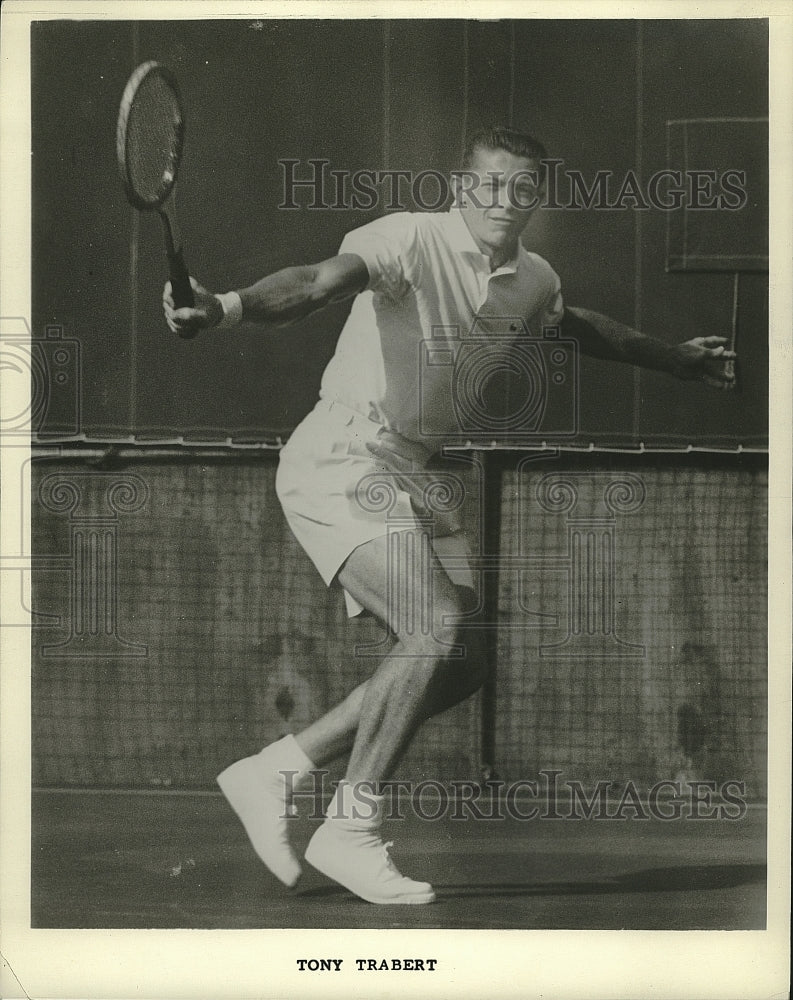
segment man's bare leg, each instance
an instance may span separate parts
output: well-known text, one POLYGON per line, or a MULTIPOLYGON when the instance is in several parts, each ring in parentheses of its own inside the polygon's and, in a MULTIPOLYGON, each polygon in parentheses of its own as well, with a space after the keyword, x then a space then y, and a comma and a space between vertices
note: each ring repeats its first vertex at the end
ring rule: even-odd
MULTIPOLYGON (((370 679, 360 684, 340 703, 295 736, 297 742, 316 767, 321 767, 351 751, 359 724, 365 697, 370 679)), ((480 632, 461 629, 464 657, 446 663, 438 670, 430 685, 424 704, 423 719, 428 719, 444 712, 468 698, 480 688, 486 675, 486 667, 480 632)), ((470 607, 474 600, 473 591, 457 587, 457 593, 463 607, 470 607)))
MULTIPOLYGON (((478 657, 448 660, 443 642, 453 642, 457 631, 450 622, 466 606, 434 556, 424 570, 425 579, 396 579, 401 586, 401 612, 406 619, 399 621, 400 613, 389 607, 387 579, 387 539, 381 537, 354 550, 338 577, 340 581, 366 609, 390 625, 399 641, 370 680, 356 688, 351 695, 296 738, 287 737, 230 767, 217 781, 239 815, 260 858, 288 885, 295 884, 301 869, 286 836, 287 785, 283 775, 289 773, 293 789, 309 779, 311 769, 353 748, 347 777, 351 781, 377 782, 387 777, 423 720, 469 696, 480 685, 483 675, 478 657), (405 609, 423 610, 434 626, 417 634, 405 609)), ((400 541, 407 547, 417 539, 408 532, 400 541)), ((400 567, 409 563, 402 557, 400 567)), ((428 901, 412 898, 401 901, 428 901)))
POLYGON ((425 547, 423 560, 414 558, 420 538, 412 533, 376 539, 354 550, 339 576, 340 582, 361 605, 385 620, 398 639, 364 688, 358 712, 358 724, 345 780, 338 788, 321 827, 314 833, 305 857, 313 866, 364 899, 376 903, 428 903, 435 899, 431 885, 404 877, 395 868, 379 835, 384 800, 376 793, 378 783, 389 777, 427 713, 440 672, 453 662, 460 635, 458 620, 463 610, 457 592, 432 551, 425 547))

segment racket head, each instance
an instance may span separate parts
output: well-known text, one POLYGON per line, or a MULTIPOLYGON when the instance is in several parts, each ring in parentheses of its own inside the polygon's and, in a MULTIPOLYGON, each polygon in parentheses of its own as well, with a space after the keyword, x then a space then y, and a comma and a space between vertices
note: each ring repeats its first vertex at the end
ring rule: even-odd
POLYGON ((163 65, 155 61, 149 61, 138 66, 129 79, 122 96, 116 132, 116 148, 119 171, 128 200, 139 210, 159 209, 171 193, 176 182, 184 144, 184 117, 178 86, 172 73, 163 65))

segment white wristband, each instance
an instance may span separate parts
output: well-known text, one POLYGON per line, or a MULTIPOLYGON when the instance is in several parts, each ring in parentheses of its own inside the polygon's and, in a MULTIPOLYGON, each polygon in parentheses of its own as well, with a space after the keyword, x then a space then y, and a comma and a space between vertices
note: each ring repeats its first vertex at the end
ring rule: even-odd
POLYGON ((242 320, 243 310, 241 298, 239 294, 233 290, 229 292, 215 295, 215 297, 221 304, 223 311, 223 316, 220 322, 216 325, 216 329, 225 329, 236 325, 242 320))

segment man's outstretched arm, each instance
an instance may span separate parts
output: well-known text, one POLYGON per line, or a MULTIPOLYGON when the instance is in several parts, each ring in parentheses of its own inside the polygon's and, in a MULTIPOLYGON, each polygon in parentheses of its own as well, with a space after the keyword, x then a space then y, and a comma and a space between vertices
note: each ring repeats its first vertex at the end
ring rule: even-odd
POLYGON ((728 388, 734 383, 733 365, 726 363, 735 358, 735 353, 726 349, 727 339, 719 336, 698 337, 686 342, 671 345, 642 333, 605 315, 580 307, 566 307, 562 324, 562 335, 574 339, 582 352, 603 359, 623 362, 672 374, 682 379, 700 379, 714 386, 728 388))
MULTIPOLYGON (((367 267, 361 258, 354 254, 342 254, 317 264, 285 268, 261 279, 254 284, 235 293, 238 298, 233 304, 241 314, 235 317, 265 325, 284 325, 302 318, 336 301, 351 297, 364 289, 369 281, 367 267)), ((174 333, 192 333, 218 325, 224 319, 224 308, 220 299, 208 291, 191 278, 195 300, 195 307, 174 309, 170 283, 166 284, 163 294, 163 308, 168 325, 174 333)))

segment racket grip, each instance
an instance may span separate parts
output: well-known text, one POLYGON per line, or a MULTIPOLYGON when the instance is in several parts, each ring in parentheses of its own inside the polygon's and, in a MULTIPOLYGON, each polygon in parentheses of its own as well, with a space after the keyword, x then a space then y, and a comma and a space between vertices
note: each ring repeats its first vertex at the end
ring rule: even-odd
POLYGON ((177 250, 173 254, 169 254, 169 266, 173 300, 176 308, 193 307, 195 303, 194 297, 187 269, 185 265, 181 250, 177 250))

